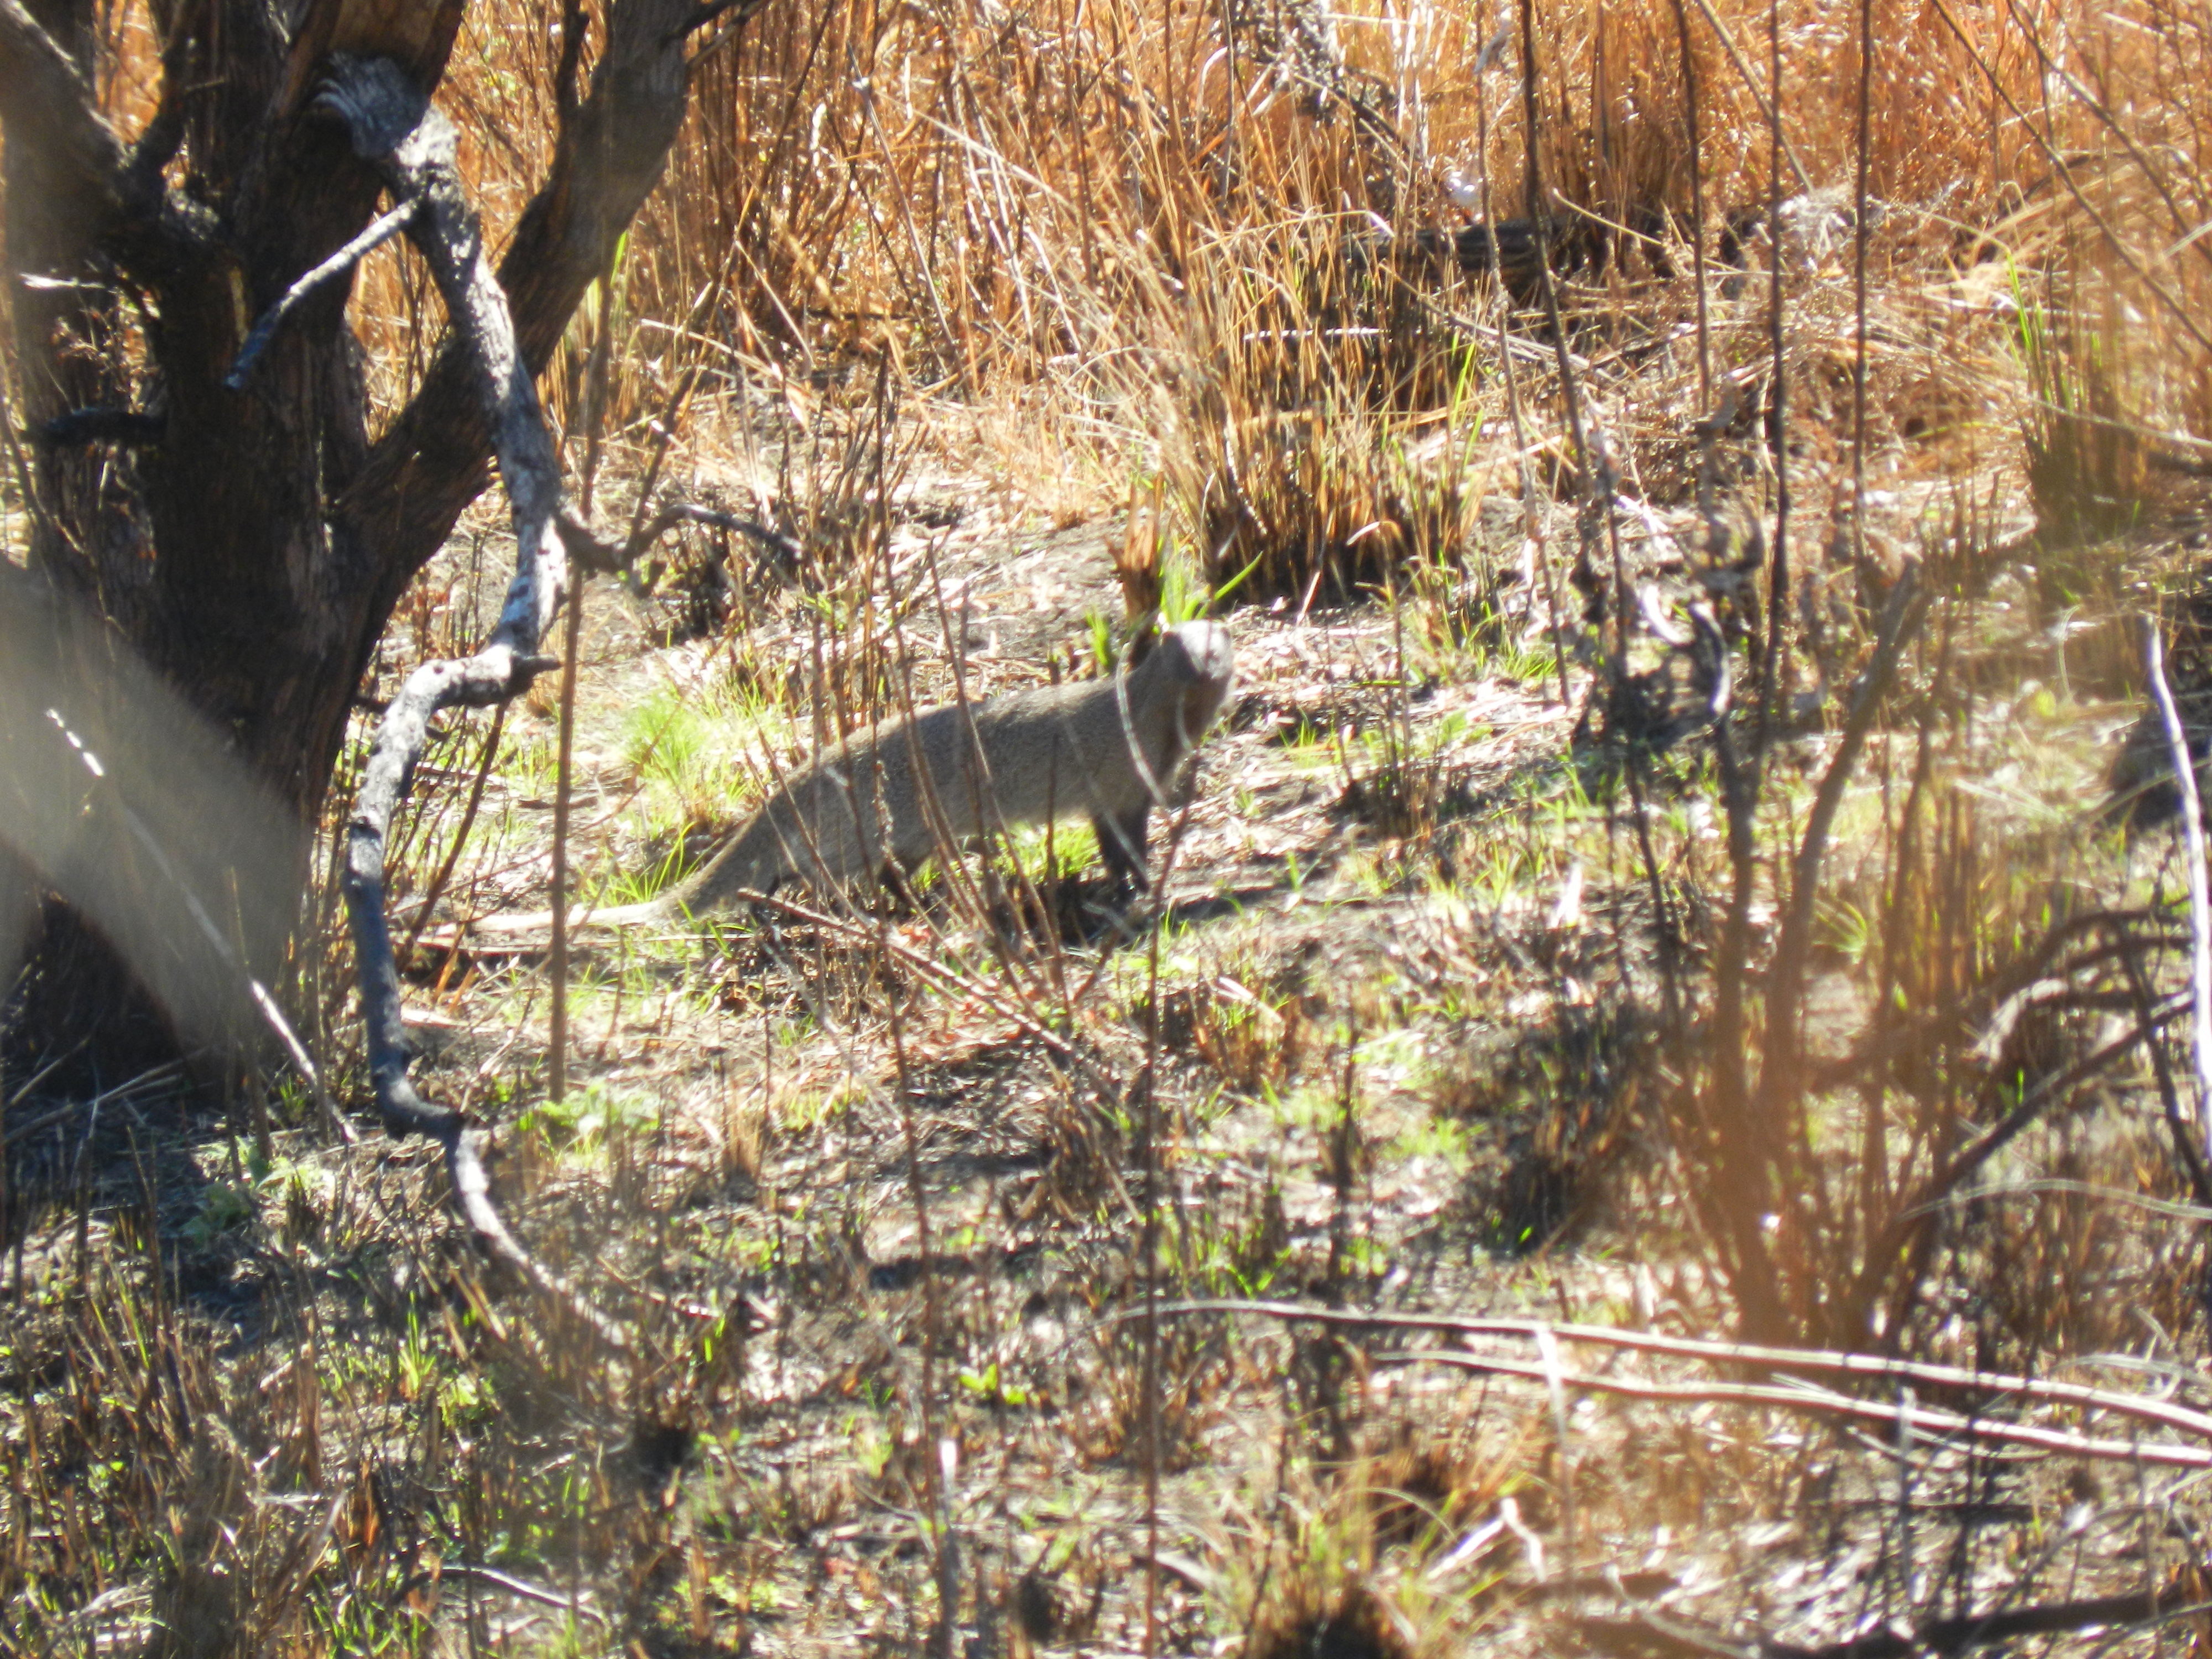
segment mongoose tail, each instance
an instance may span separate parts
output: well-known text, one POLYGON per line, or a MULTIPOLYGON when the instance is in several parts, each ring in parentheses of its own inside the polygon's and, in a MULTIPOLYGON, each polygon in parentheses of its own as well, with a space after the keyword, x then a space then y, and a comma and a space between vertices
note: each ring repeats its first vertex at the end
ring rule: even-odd
MULTIPOLYGON (((1173 803, 1192 755, 1220 711, 1233 683, 1233 655, 1226 628, 1198 621, 1165 629, 1133 669, 1114 678, 1037 688, 972 703, 951 703, 858 731, 793 775, 704 866, 668 893, 646 903, 575 913, 575 925, 598 927, 678 920, 721 908, 742 890, 766 892, 794 877, 817 889, 920 865, 946 846, 957 847, 987 832, 1080 817, 1091 821, 1109 872, 1121 886, 1146 890, 1146 852, 1152 808, 1173 803)), ((484 932, 521 933, 550 929, 550 912, 481 921, 484 932)))

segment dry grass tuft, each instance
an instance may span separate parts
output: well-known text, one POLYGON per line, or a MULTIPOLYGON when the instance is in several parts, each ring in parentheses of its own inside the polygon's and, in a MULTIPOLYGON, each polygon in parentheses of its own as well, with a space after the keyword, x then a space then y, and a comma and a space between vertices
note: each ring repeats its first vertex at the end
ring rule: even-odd
MULTIPOLYGON (((1474 1376, 1462 1337, 1363 1322, 1439 1309, 1802 1342, 2169 1392, 2202 1406, 2207 1176, 2185 1012, 2185 939, 2163 730, 2140 719, 2140 615, 2160 617, 2190 725, 2209 722, 2203 483, 2212 453, 2212 68, 2203 30, 2153 4, 1998 9, 1875 0, 1862 202, 1856 16, 1810 1, 1533 4, 1534 134, 1515 28, 1480 7, 777 3, 702 61, 685 136, 617 272, 607 519, 662 488, 757 520, 781 540, 682 547, 665 608, 592 598, 578 797, 591 854, 634 881, 676 869, 781 765, 872 718, 1111 655, 1109 617, 1232 606, 1245 705, 1213 742, 1163 892, 1108 916, 1080 872, 1024 843, 954 860, 902 896, 836 896, 586 956, 573 994, 580 1093, 544 1102, 544 973, 532 960, 423 953, 424 1079, 501 1129, 501 1199, 535 1249, 635 1321, 638 1351, 618 1367, 467 1256, 406 1148, 322 1149, 272 1088, 272 1163, 201 1123, 133 1155, 163 1110, 134 1085, 88 1109, 5 1080, 8 1340, 0 1353, 0 1645, 27 1652, 944 1651, 971 1645, 1401 1656, 1671 1639, 1816 1651, 1878 1622, 1923 1640, 1942 1619, 2194 1581, 2212 1526, 2187 1478, 1836 1426, 1647 1354, 1554 1389, 1542 1358, 1474 1376), (1183 1297, 1304 1296, 1300 1317, 1180 1308, 1183 1297), (1623 1402, 1623 1382, 1698 1395, 1623 1402)), ((544 884, 549 708, 529 704, 434 751, 392 854, 395 898, 526 908, 544 884)), ((446 90, 496 239, 545 163, 554 47, 543 21, 502 1, 470 14, 446 90)), ((501 560, 487 517, 403 605, 380 675, 477 637, 501 560)), ((428 362, 427 290, 410 253, 386 251, 353 301, 387 411, 428 362)), ((150 16, 118 5, 100 73, 124 125, 146 114, 150 16)), ((348 1074, 343 952, 302 969, 319 1059, 348 1074)), ((586 316, 548 380, 556 411, 578 405, 586 316)))
POLYGON ((1406 1639, 1387 1607, 1363 1585, 1353 1585, 1316 1607, 1308 1607, 1311 1595, 1303 1589, 1307 1581, 1298 1580, 1299 1590, 1289 1590, 1255 1627, 1242 1652, 1249 1659, 1303 1659, 1306 1656, 1326 1656, 1328 1659, 1413 1659, 1419 1650, 1406 1639))

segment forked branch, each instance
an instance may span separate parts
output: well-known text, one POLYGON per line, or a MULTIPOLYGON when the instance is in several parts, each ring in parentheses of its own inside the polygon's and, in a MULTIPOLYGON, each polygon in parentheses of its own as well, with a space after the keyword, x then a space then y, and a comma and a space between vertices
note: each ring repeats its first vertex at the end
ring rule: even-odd
MULTIPOLYGON (((52 185, 82 217, 88 242, 105 243, 118 262, 153 285, 204 256, 213 246, 214 226, 208 210, 162 185, 159 167, 135 167, 131 153, 99 109, 96 99, 77 66, 20 0, 0 0, 0 126, 10 143, 40 154, 53 172, 52 185)), ((157 131, 151 155, 166 140, 157 131)))
POLYGON ((111 211, 119 206, 128 157, 120 139, 99 112, 92 93, 73 61, 20 0, 0 0, 0 123, 13 131, 36 132, 44 149, 66 160, 78 200, 93 203, 98 210, 111 211))
POLYGON ((539 641, 565 595, 571 553, 600 551, 565 504, 556 456, 530 374, 519 356, 505 296, 485 258, 480 232, 457 173, 453 128, 391 61, 333 57, 330 81, 314 101, 343 121, 357 153, 380 170, 395 200, 420 204, 406 225, 436 280, 456 331, 468 344, 479 408, 495 439, 518 544, 518 565, 496 627, 475 656, 422 665, 409 678, 381 720, 348 828, 343 890, 356 944, 372 1089, 388 1133, 423 1134, 443 1148, 458 1206, 477 1236, 538 1290, 568 1308, 611 1346, 627 1346, 625 1332, 520 1244, 493 1206, 481 1156, 484 1133, 459 1112, 427 1103, 411 1085, 397 967, 385 910, 385 860, 390 823, 427 742, 431 716, 444 708, 489 706, 512 698, 554 662, 538 653, 539 641))

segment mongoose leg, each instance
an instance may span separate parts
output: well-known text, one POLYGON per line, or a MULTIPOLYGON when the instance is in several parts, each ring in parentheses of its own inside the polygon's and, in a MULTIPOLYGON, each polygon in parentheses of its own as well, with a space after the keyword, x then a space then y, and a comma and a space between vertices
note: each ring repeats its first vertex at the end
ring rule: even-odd
POLYGON ((1100 814, 1091 820, 1101 853, 1117 889, 1142 894, 1150 890, 1146 864, 1146 846, 1151 803, 1146 800, 1117 817, 1100 814))
POLYGON ((920 908, 920 900, 911 879, 932 854, 924 853, 911 857, 896 854, 885 861, 878 872, 879 883, 891 901, 895 912, 909 913, 920 908))
MULTIPOLYGON (((791 880, 825 894, 896 865, 887 887, 933 854, 951 854, 981 830, 1047 824, 1086 805, 1118 900, 1150 890, 1145 856, 1151 807, 1188 804, 1194 784, 1193 754, 1231 696, 1234 657, 1227 629, 1215 622, 1188 622, 1166 629, 1119 676, 1009 691, 971 707, 965 700, 868 725, 781 776, 750 814, 690 878, 648 904, 598 914, 597 923, 673 919, 718 908, 744 890, 769 892, 791 880)), ((526 932, 550 926, 550 915, 493 919, 485 931, 526 932)))

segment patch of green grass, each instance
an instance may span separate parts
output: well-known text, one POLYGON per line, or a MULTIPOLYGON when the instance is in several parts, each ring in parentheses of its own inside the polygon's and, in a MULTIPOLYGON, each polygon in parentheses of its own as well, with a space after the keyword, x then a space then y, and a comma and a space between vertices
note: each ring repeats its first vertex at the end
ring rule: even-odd
POLYGON ((1340 1123, 1343 1109, 1341 1073, 1312 1078, 1279 1091, 1271 1084, 1263 1084, 1261 1091, 1261 1103, 1272 1121, 1280 1128, 1322 1132, 1340 1123))
POLYGON ((1492 674, 1532 687, 1558 679, 1558 653, 1547 646, 1533 646, 1522 638, 1509 635, 1485 656, 1486 665, 1492 674))
POLYGON ((864 1097, 861 1085, 850 1081, 837 1084, 818 1092, 807 1092, 779 1102, 779 1130, 786 1134, 803 1135, 823 1128, 864 1097))
POLYGON ((1401 1131, 1386 1147, 1383 1156, 1392 1161, 1425 1158, 1437 1158, 1454 1169, 1463 1169, 1469 1160, 1472 1138, 1470 1126, 1457 1119, 1431 1115, 1401 1131))
POLYGON ((1287 759, 1302 769, 1334 769, 1339 762, 1335 734, 1324 726, 1308 719, 1300 719, 1296 725, 1285 728, 1275 741, 1287 759))
POLYGON ((775 714, 757 690, 728 678, 702 687, 659 686, 629 713, 624 721, 621 752, 640 782, 639 812, 647 826, 696 824, 726 816, 732 803, 750 791, 764 731, 775 714))
POLYGON ((1496 912, 1511 902, 1556 885, 1559 871, 1571 860, 1566 848, 1503 837, 1474 842, 1455 867, 1454 888, 1478 908, 1496 912))
POLYGON ((1009 838, 1012 853, 1022 872, 1033 883, 1042 884, 1054 878, 1071 879, 1082 877, 1101 860, 1095 830, 1087 823, 1072 822, 1054 825, 1048 832, 1043 828, 1027 828, 1013 830, 1009 838))
POLYGON ((595 896, 598 902, 610 906, 631 904, 649 900, 673 887, 690 874, 694 864, 681 833, 672 828, 666 850, 659 857, 640 866, 612 868, 595 896))
POLYGON ((659 1119, 662 1103, 647 1096, 595 1082, 560 1101, 543 1100, 517 1118, 518 1130, 536 1131, 550 1142, 571 1152, 592 1152, 617 1130, 647 1128, 659 1119))
POLYGON ((200 1193, 198 1207, 184 1229, 185 1239, 196 1249, 204 1249, 220 1236, 241 1228, 258 1218, 258 1207, 251 1187, 240 1182, 222 1180, 210 1182, 200 1193))

